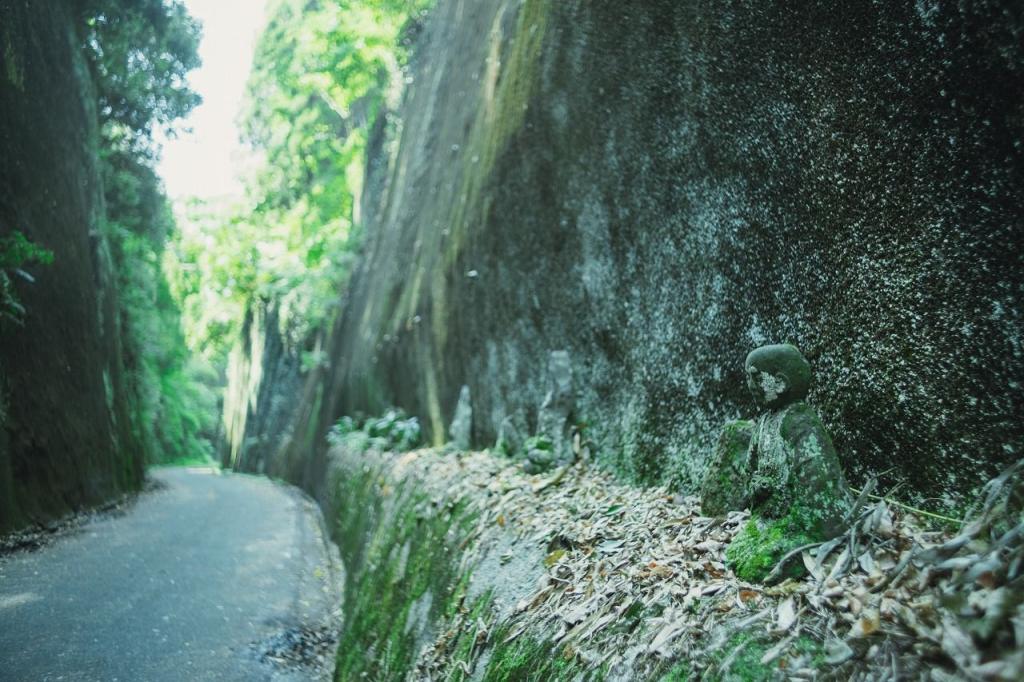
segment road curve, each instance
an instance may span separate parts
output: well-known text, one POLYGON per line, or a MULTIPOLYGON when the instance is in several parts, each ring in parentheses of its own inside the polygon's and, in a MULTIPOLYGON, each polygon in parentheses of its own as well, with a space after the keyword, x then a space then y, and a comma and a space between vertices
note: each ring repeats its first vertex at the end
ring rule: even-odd
POLYGON ((39 551, 0 558, 0 680, 57 681, 309 680, 329 677, 330 669, 286 662, 298 658, 283 649, 303 649, 312 631, 325 650, 325 633, 339 622, 340 564, 326 539, 317 507, 294 488, 254 476, 222 474, 210 470, 164 469, 150 473, 159 489, 143 494, 124 514, 93 520, 39 551))

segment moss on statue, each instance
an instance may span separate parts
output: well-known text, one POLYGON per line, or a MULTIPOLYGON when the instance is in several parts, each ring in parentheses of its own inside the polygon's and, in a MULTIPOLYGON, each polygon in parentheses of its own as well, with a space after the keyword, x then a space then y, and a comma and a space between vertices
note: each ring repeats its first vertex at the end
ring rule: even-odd
POLYGON ((744 420, 729 422, 723 429, 718 442, 714 457, 709 468, 709 476, 715 476, 716 480, 712 484, 706 483, 702 500, 702 508, 705 514, 720 515, 743 506, 749 466, 749 449, 755 422, 744 420))
POLYGON ((701 491, 703 512, 712 515, 722 515, 731 510, 750 508, 754 517, 728 548, 727 557, 739 576, 750 581, 764 580, 781 557, 797 546, 829 538, 841 532, 850 510, 850 495, 831 439, 816 412, 804 401, 810 386, 810 366, 795 347, 783 344, 759 348, 748 355, 745 365, 748 387, 756 402, 767 409, 756 421, 738 421, 727 424, 721 435, 701 491))

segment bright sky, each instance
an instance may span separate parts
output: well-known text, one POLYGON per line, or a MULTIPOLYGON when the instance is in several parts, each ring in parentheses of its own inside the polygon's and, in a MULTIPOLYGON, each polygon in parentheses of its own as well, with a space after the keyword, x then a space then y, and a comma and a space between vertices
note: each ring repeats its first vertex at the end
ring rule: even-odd
POLYGON ((239 142, 239 132, 236 124, 258 34, 264 25, 266 0, 183 0, 191 14, 203 23, 203 38, 200 47, 202 66, 190 75, 192 87, 203 97, 203 102, 183 124, 194 131, 165 142, 159 170, 170 198, 239 196, 243 193, 239 178, 246 156, 239 142))

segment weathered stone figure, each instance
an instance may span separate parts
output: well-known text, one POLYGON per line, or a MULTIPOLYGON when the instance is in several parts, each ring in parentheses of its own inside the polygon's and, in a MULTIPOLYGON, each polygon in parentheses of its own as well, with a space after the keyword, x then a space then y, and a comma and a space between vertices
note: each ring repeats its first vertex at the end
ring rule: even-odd
POLYGON ((550 388, 538 411, 536 436, 527 440, 526 461, 523 468, 529 473, 534 473, 571 462, 574 456, 571 435, 572 424, 571 419, 575 404, 570 356, 566 350, 551 352, 548 365, 550 388))
POLYGON ((465 451, 470 449, 472 432, 472 406, 470 389, 468 385, 463 385, 460 391, 454 415, 449 428, 450 443, 455 449, 465 451))
POLYGON ((803 539, 825 539, 841 531, 850 506, 850 495, 832 442, 814 409, 804 402, 810 388, 811 372, 809 364, 796 347, 788 344, 763 346, 748 354, 745 365, 748 386, 756 402, 768 410, 754 421, 736 421, 725 425, 701 491, 702 511, 709 515, 719 515, 731 510, 750 508, 759 524, 785 519, 781 534, 801 535, 803 539))

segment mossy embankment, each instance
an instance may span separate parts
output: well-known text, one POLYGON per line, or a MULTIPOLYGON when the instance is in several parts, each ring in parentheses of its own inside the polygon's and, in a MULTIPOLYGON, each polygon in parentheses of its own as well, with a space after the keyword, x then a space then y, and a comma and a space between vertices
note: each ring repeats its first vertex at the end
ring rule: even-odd
POLYGON ((560 473, 526 475, 514 461, 486 453, 428 449, 388 454, 342 443, 332 446, 328 461, 329 489, 322 503, 346 566, 345 622, 337 657, 337 680, 682 680, 848 679, 856 674, 881 675, 895 664, 908 677, 927 674, 930 668, 988 677, 992 670, 1019 670, 1024 661, 1013 648, 1012 610, 988 611, 985 604, 1003 594, 997 577, 969 588, 973 606, 955 611, 939 595, 962 593, 968 561, 938 567, 929 555, 953 556, 966 546, 949 532, 923 529, 921 520, 883 501, 869 505, 837 542, 807 548, 797 560, 808 569, 772 585, 747 581, 731 569, 727 548, 744 533, 750 514, 738 510, 717 518, 701 516, 696 498, 678 498, 663 487, 637 489, 578 463, 560 473))
POLYGON ((513 632, 513 626, 498 617, 509 608, 502 600, 523 592, 545 572, 544 554, 533 550, 530 571, 495 579, 487 552, 481 552, 480 500, 437 487, 439 480, 422 463, 442 456, 454 460, 462 455, 444 455, 428 450, 399 455, 337 444, 330 453, 327 507, 333 534, 347 568, 344 605, 345 623, 337 654, 336 679, 418 679, 429 671, 437 679, 458 680, 481 679, 496 681, 570 679, 582 674, 585 680, 603 677, 538 632, 513 632), (510 580, 522 584, 516 589, 502 583, 510 580))
POLYGON ((394 679, 410 669, 433 624, 450 615, 462 605, 459 597, 464 595, 458 559, 458 548, 472 519, 460 505, 432 499, 411 480, 397 481, 388 474, 385 460, 374 457, 373 453, 352 456, 352 452, 339 452, 330 482, 333 534, 347 568, 345 603, 346 625, 339 646, 336 679, 356 679, 367 673, 371 679, 394 679))

